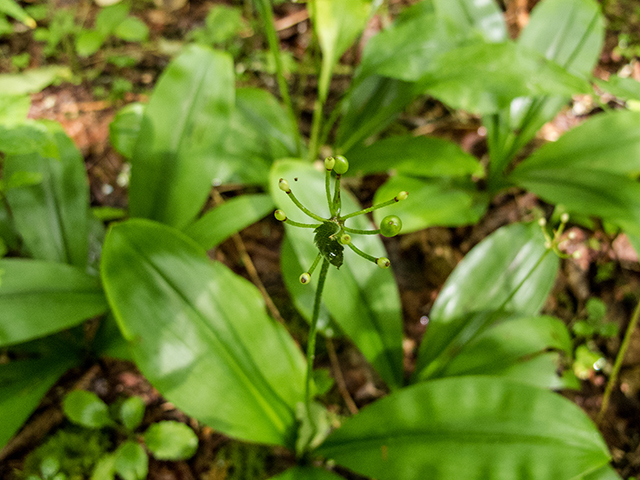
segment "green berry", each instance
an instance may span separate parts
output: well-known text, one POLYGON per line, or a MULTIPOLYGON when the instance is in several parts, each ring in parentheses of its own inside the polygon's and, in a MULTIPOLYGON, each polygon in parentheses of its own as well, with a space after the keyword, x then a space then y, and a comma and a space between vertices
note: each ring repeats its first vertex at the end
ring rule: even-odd
POLYGON ((408 196, 408 192, 404 191, 401 191, 395 198, 396 201, 401 201, 405 200, 408 196))
POLYGON ((334 168, 333 169, 336 173, 340 175, 344 174, 348 171, 349 167, 349 163, 348 160, 343 156, 339 155, 334 158, 335 162, 334 168))
POLYGON ((311 279, 311 278, 310 274, 305 272, 306 273, 301 274, 299 278, 300 283, 304 285, 310 283, 311 279))
POLYGON ((336 163, 334 158, 332 157, 327 157, 325 160, 325 166, 326 170, 330 171, 334 169, 335 163, 336 163))
POLYGON ((291 190, 288 181, 283 178, 282 177, 279 181, 278 185, 280 189, 286 193, 289 193, 291 190))
POLYGON ((351 236, 347 233, 345 233, 339 237, 339 242, 343 245, 347 245, 351 243, 351 236))
POLYGON ((384 269, 389 268, 389 267, 391 263, 389 259, 385 257, 381 257, 376 259, 376 263, 380 268, 384 269))
POLYGON ((284 221, 288 218, 287 217, 284 211, 280 210, 276 210, 274 213, 275 218, 280 221, 284 221))
POLYGON ((397 235, 401 231, 402 225, 402 221, 398 216, 394 215, 385 216, 380 224, 380 232, 383 236, 388 237, 392 237, 397 235))

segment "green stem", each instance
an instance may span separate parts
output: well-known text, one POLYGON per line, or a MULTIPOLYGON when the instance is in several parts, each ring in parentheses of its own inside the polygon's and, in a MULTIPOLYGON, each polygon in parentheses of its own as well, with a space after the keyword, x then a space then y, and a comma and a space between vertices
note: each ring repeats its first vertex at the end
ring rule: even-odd
POLYGON ((321 225, 322 224, 308 224, 295 221, 292 220, 288 218, 285 220, 285 224, 286 223, 293 226, 301 228, 314 228, 314 229, 321 225))
POLYGON ((311 413, 311 404, 312 400, 311 385, 313 370, 313 365, 315 358, 315 351, 317 331, 317 325, 319 316, 322 294, 330 263, 325 257, 323 261, 321 268, 317 287, 315 297, 313 313, 307 346, 307 367, 305 391, 305 401, 308 419, 315 431, 317 427, 311 413))
POLYGON ((601 408, 597 417, 597 424, 601 424, 608 407, 610 399, 613 389, 617 382, 620 369, 624 358, 630 344, 632 334, 636 329, 640 316, 640 301, 634 311, 632 317, 628 326, 621 346, 617 356, 608 382, 604 394, 601 408))
POLYGON ((330 216, 333 217, 338 214, 335 210, 335 207, 332 201, 331 191, 330 186, 331 171, 329 170, 325 170, 325 190, 327 198, 327 201, 330 208, 330 216))
POLYGON ((355 253, 364 258, 374 263, 378 262, 377 261, 377 258, 370 255, 362 251, 353 245, 353 244, 349 243, 348 245, 355 253))
POLYGON ((368 213, 373 211, 393 204, 399 201, 397 199, 395 196, 394 198, 385 202, 371 206, 371 207, 349 214, 341 218, 341 220, 345 220, 349 218, 368 213))
POLYGON ((315 214, 305 207, 304 207, 290 189, 287 193, 289 197, 297 207, 307 215, 312 218, 322 223, 323 223, 329 220, 325 219, 315 214))
POLYGON ((344 231, 352 234, 371 235, 375 235, 380 234, 380 229, 373 230, 369 230, 355 229, 344 226, 342 227, 344 231))
POLYGON ((335 184, 335 192, 333 201, 332 208, 336 215, 339 215, 341 208, 341 188, 340 190, 341 175, 337 173, 335 184))
MULTIPOLYGON (((279 41, 275 27, 272 9, 269 0, 257 0, 258 9, 265 25, 265 32, 269 46, 275 62, 277 82, 282 99, 286 107, 289 119, 295 132, 299 132, 299 128, 297 122, 295 113, 284 74, 283 64, 279 45, 279 41)), ((299 133, 296 136, 296 141, 297 155, 301 157, 302 151, 302 142, 299 133)))

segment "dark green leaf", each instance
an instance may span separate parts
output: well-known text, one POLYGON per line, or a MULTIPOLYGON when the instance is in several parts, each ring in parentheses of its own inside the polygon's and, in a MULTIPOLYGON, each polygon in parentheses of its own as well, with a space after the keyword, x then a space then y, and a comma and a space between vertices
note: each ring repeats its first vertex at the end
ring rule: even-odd
POLYGON ((136 102, 128 105, 120 109, 109 126, 109 134, 111 143, 118 152, 126 158, 130 160, 133 156, 134 150, 140 131, 143 116, 146 105, 136 102))
POLYGON ((46 393, 62 374, 74 365, 79 360, 73 355, 43 358, 35 360, 28 360, 12 361, 7 364, 0 365, 0 449, 4 446, 34 411, 46 393))
POLYGON ((296 425, 295 406, 304 396, 305 362, 295 343, 282 326, 267 317, 262 298, 256 288, 220 264, 210 262, 203 248, 173 228, 145 220, 131 220, 111 228, 104 245, 102 265, 103 282, 111 305, 124 336, 130 341, 133 355, 142 372, 166 398, 191 416, 228 435, 250 441, 293 446, 296 425))
POLYGON ((235 197, 205 214, 198 220, 187 227, 184 232, 206 249, 211 249, 221 243, 233 234, 256 222, 274 210, 274 204, 270 196, 266 194, 257 194, 235 197))
POLYGON ((343 253, 344 249, 343 245, 338 242, 337 238, 332 238, 339 230, 338 226, 332 222, 325 222, 314 230, 314 243, 322 255, 333 265, 338 268, 343 265, 344 257, 343 253))
POLYGON ((421 345, 415 374, 416 378, 426 378, 439 372, 450 359, 472 338, 500 318, 504 312, 515 312, 526 315, 535 315, 542 307, 553 285, 558 266, 558 258, 544 247, 545 239, 537 224, 514 224, 501 228, 486 238, 469 252, 452 273, 443 287, 430 312, 429 326, 421 345))
POLYGON ((582 410, 565 398, 544 390, 496 378, 478 377, 462 377, 431 381, 401 390, 367 407, 330 435, 316 452, 360 474, 383 480, 444 480, 470 478, 495 479, 527 478, 533 480, 568 479, 603 466, 610 460, 608 450, 596 427, 582 410))
POLYGON ((102 321, 94 339, 92 347, 97 356, 114 358, 129 361, 133 361, 129 347, 129 345, 123 337, 111 312, 109 312, 102 321))
POLYGON ((328 471, 310 467, 296 467, 288 469, 284 472, 269 479, 270 480, 342 480, 345 478, 328 471))
POLYGON ((34 258, 72 264, 82 268, 87 265, 88 249, 88 218, 89 190, 83 158, 71 140, 57 124, 46 124, 54 138, 51 147, 57 151, 56 158, 44 157, 37 153, 6 156, 3 175, 6 179, 18 172, 26 172, 42 175, 42 183, 9 190, 6 195, 17 228, 23 239, 25 245, 34 258))
POLYGON ((414 177, 439 177, 473 175, 483 176, 483 168, 477 159, 463 150, 455 143, 432 137, 397 136, 388 138, 378 141, 367 147, 355 148, 350 151, 348 156, 351 173, 365 174, 381 172, 385 172, 391 169, 398 173, 414 177))
POLYGON ((145 402, 140 397, 132 396, 125 400, 120 407, 120 418, 124 426, 130 431, 134 431, 141 423, 143 419, 146 407, 145 402))
MULTIPOLYGON (((348 250, 344 255, 344 263, 339 270, 330 267, 323 295, 323 301, 336 322, 358 347, 387 384, 393 389, 403 383, 401 339, 402 329, 398 291, 390 269, 382 269, 348 250)), ((292 189, 303 205, 325 218, 330 217, 324 185, 324 174, 315 170, 312 166, 299 161, 280 161, 275 163, 270 175, 270 184, 273 198, 277 206, 285 211, 290 219, 307 223, 309 221, 277 186, 280 178, 292 179, 298 178, 298 182, 292 184, 292 189)), ((308 269, 319 252, 313 242, 312 230, 286 226, 286 232, 301 265, 308 269)), ((353 235, 353 242, 358 248, 375 257, 387 256, 379 236, 369 235, 353 235)), ((348 226, 359 229, 376 229, 365 216, 360 216, 347 220, 348 226)), ((342 197, 342 213, 348 213, 361 209, 354 200, 343 192, 342 197)), ((312 283, 306 287, 313 288, 316 280, 312 276, 312 283)), ((289 273, 299 276, 301 271, 289 273)))
POLYGON ((143 480, 147 478, 148 470, 148 457, 143 447, 132 439, 122 443, 115 453, 114 471, 124 480, 143 480))
POLYGON ((108 308, 101 288, 99 279, 69 265, 42 261, 12 258, 0 260, 0 309, 3 313, 0 319, 0 345, 9 345, 44 336, 77 325, 87 319, 102 313, 108 308))
POLYGON ((161 460, 186 460, 192 457, 196 452, 198 445, 198 438, 190 427, 182 423, 174 421, 164 421, 153 424, 145 433, 144 440, 146 445, 156 459, 161 460))
MULTIPOLYGON (((414 178, 402 175, 398 175, 390 178, 382 187, 377 190, 374 199, 374 204, 394 198, 400 191, 406 191, 410 194, 407 199, 393 206, 393 213, 401 218, 403 226, 401 233, 408 233, 432 226, 454 226, 472 224, 478 221, 485 213, 488 203, 487 194, 477 191, 474 184, 467 180, 414 178)), ((387 210, 376 210, 374 214, 374 220, 378 224, 386 214, 387 210)))
POLYGON ((133 155, 130 191, 130 210, 132 216, 149 218, 179 227, 189 224, 201 208, 206 199, 211 187, 210 165, 225 138, 225 133, 233 104, 234 76, 231 57, 224 53, 215 51, 199 46, 191 45, 167 67, 157 85, 146 108, 133 155))
POLYGON ((71 392, 65 396, 63 403, 63 410, 65 414, 72 422, 87 428, 99 429, 114 424, 109 415, 109 408, 95 393, 83 390, 77 390, 71 392))

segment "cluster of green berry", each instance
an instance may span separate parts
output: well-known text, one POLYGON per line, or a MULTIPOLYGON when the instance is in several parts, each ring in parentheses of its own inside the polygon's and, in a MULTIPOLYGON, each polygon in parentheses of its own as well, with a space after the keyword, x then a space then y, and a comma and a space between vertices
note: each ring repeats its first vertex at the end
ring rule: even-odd
POLYGON ((407 198, 408 193, 403 191, 390 200, 382 203, 344 216, 340 216, 341 206, 340 181, 342 175, 348 171, 349 163, 345 157, 340 155, 335 157, 329 157, 325 159, 325 189, 330 212, 330 218, 324 218, 308 210, 293 193, 287 180, 280 178, 279 183, 279 188, 286 193, 295 205, 305 214, 320 223, 309 224, 297 222, 289 219, 283 210, 275 210, 275 218, 290 225, 303 228, 313 228, 315 233, 314 240, 319 252, 315 260, 309 270, 300 276, 300 282, 307 285, 310 281, 311 275, 322 257, 337 268, 342 265, 344 246, 348 246, 353 252, 383 268, 387 268, 391 265, 389 259, 385 257, 374 257, 360 250, 352 244, 352 234, 381 234, 386 237, 393 237, 401 231, 402 223, 399 217, 395 215, 389 215, 383 218, 378 229, 374 230, 365 230, 350 228, 345 225, 346 220, 393 204, 407 198), (331 172, 335 172, 336 178, 335 187, 332 195, 330 183, 331 172))

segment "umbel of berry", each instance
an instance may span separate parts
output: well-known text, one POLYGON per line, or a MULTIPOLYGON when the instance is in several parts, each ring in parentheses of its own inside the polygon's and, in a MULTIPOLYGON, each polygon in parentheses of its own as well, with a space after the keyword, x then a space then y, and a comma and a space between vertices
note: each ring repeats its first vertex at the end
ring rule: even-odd
POLYGON ((311 280, 311 275, 322 258, 338 269, 343 263, 345 245, 357 254, 383 268, 387 268, 391 265, 389 259, 385 257, 375 257, 360 250, 352 242, 352 235, 362 235, 381 234, 386 237, 392 237, 400 233, 402 226, 402 220, 397 215, 388 215, 382 221, 379 228, 375 230, 364 230, 347 227, 344 223, 349 219, 394 204, 407 198, 408 193, 403 191, 390 200, 356 212, 341 216, 341 203, 340 184, 341 176, 348 171, 349 163, 345 157, 340 155, 333 157, 328 157, 325 161, 325 186, 326 196, 330 212, 330 218, 325 218, 312 212, 302 204, 295 195, 286 179, 280 178, 278 185, 280 189, 287 194, 296 207, 317 223, 303 223, 290 220, 283 210, 276 210, 274 214, 276 219, 297 227, 314 229, 314 242, 319 252, 309 270, 300 276, 300 283, 309 284, 311 280), (330 182, 332 171, 335 175, 336 179, 334 190, 332 193, 330 182))

